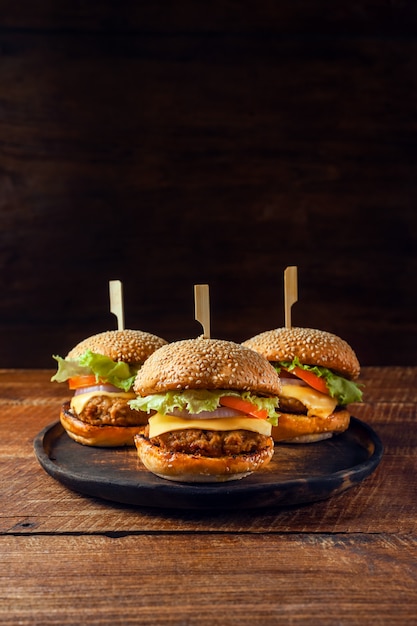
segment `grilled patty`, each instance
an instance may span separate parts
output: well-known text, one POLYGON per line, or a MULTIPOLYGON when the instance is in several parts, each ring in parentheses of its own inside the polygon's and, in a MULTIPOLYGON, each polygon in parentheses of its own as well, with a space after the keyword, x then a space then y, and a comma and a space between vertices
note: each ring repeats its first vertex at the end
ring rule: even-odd
MULTIPOLYGON (((168 451, 189 454, 195 454, 212 457, 232 456, 245 453, 248 454, 257 452, 269 446, 270 437, 254 432, 244 430, 222 431, 215 431, 195 429, 181 430, 171 431, 155 437, 150 440, 152 444, 168 451)), ((145 430, 146 437, 148 435, 148 426, 145 430)))
POLYGON ((141 413, 136 410, 130 408, 126 400, 120 397, 102 396, 97 395, 91 398, 78 416, 83 422, 98 426, 102 425, 127 426, 136 425, 141 423, 141 413))

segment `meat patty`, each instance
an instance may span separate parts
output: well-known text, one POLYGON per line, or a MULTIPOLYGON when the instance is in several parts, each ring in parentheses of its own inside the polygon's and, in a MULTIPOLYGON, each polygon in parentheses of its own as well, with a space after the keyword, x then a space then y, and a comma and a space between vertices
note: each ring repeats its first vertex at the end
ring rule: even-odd
POLYGON ((147 422, 147 414, 144 419, 142 412, 133 409, 129 406, 128 401, 118 396, 114 398, 110 396, 101 396, 97 395, 92 397, 86 404, 81 412, 78 416, 83 422, 94 425, 98 425, 130 426, 145 423, 147 422))
MULTIPOLYGON (((232 456, 244 453, 253 453, 261 450, 269 446, 270 437, 254 432, 244 430, 222 431, 215 431, 195 429, 186 429, 167 432, 151 439, 151 443, 161 448, 174 452, 178 452, 188 454, 197 454, 212 457, 232 456)), ((148 435, 148 426, 145 430, 146 437, 148 435)))

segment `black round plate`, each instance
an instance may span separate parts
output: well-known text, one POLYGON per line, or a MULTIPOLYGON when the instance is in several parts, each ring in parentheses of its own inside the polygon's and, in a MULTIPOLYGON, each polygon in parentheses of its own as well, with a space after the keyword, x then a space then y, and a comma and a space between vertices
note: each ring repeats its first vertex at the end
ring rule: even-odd
POLYGON ((40 464, 48 474, 69 488, 82 494, 120 503, 143 506, 182 509, 235 509, 284 506, 309 503, 325 499, 342 492, 359 483, 373 472, 382 458, 383 447, 379 438, 370 426, 352 416, 350 426, 346 432, 327 440, 308 444, 276 444, 274 457, 267 467, 243 479, 229 482, 197 484, 174 482, 159 478, 146 470, 139 459, 135 448, 100 448, 81 445, 69 438, 60 423, 56 422, 43 429, 34 440, 34 450, 40 464))

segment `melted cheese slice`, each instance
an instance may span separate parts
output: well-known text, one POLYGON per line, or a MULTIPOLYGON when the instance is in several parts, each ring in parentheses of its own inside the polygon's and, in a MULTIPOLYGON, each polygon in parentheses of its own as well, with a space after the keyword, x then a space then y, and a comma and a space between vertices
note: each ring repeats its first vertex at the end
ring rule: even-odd
POLYGON ((304 386, 292 384, 286 385, 282 378, 282 389, 280 395, 287 398, 294 398, 300 401, 307 409, 307 416, 327 417, 333 413, 335 408, 337 405, 337 401, 329 396, 321 393, 308 386, 304 386))
POLYGON ((266 436, 271 436, 272 424, 266 420, 250 417, 215 418, 211 419, 189 419, 157 413, 149 418, 149 438, 156 437, 167 432, 176 430, 197 429, 221 431, 237 430, 241 429, 259 433, 266 436))
POLYGON ((76 395, 75 394, 71 400, 70 407, 75 413, 80 414, 84 408, 87 402, 92 398, 96 396, 109 396, 113 399, 119 397, 125 400, 133 399, 137 396, 133 393, 127 392, 116 392, 100 391, 94 392, 95 391, 76 395))

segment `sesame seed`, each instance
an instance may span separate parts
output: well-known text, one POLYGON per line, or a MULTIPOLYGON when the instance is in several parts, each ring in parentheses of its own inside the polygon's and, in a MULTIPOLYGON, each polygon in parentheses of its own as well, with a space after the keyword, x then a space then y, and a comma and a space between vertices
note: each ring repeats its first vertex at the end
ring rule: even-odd
POLYGON ((360 372, 360 366, 355 353, 348 343, 336 335, 322 330, 296 327, 288 328, 283 327, 261 333, 243 342, 243 345, 257 351, 271 362, 292 361, 296 356, 303 364, 325 366, 350 379, 356 379, 360 372))
POLYGON ((280 383, 279 378, 275 370, 265 358, 257 352, 236 343, 228 341, 199 337, 195 339, 191 339, 174 342, 163 346, 149 357, 138 373, 135 382, 134 388, 137 393, 143 396, 155 392, 156 386, 160 392, 171 389, 211 389, 220 388, 242 390, 248 390, 265 395, 277 395, 280 390, 280 383))
POLYGON ((75 346, 67 355, 68 358, 76 358, 80 356, 87 350, 107 356, 115 361, 122 361, 131 364, 141 364, 157 349, 168 343, 166 340, 150 333, 138 330, 120 330, 106 331, 92 336, 85 339, 75 346))

